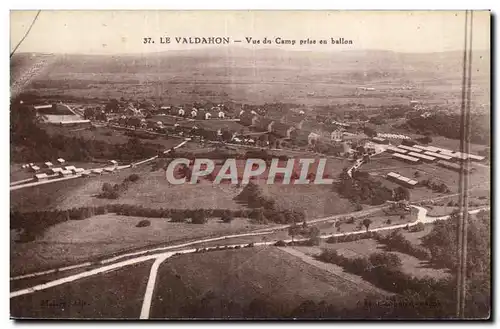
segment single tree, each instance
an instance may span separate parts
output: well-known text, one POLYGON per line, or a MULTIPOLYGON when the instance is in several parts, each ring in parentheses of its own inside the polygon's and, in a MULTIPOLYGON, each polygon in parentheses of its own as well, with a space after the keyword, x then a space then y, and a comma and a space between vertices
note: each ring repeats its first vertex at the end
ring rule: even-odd
POLYGON ((365 218, 362 223, 364 224, 362 225, 366 227, 366 231, 370 230, 369 229, 369 227, 372 222, 372 220, 368 218, 365 218))

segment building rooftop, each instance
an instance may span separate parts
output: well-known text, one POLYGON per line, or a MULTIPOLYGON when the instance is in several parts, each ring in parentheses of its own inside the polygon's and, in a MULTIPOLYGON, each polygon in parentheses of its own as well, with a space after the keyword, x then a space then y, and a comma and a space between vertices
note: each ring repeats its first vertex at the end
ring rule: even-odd
POLYGON ((409 156, 413 156, 413 157, 425 159, 426 160, 433 161, 437 158, 431 156, 414 152, 412 152, 408 153, 409 156))
POLYGON ((394 157, 402 159, 407 160, 414 162, 418 162, 419 160, 419 159, 415 157, 409 156, 402 154, 398 153, 394 153, 393 156, 394 157))
POLYGON ((402 145, 402 144, 397 147, 410 151, 415 152, 417 153, 422 152, 422 149, 417 148, 404 145, 402 145))

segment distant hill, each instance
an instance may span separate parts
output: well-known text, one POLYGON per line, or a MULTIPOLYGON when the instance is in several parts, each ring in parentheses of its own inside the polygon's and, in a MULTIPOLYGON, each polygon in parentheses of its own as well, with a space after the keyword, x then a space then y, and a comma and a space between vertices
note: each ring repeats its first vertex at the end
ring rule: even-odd
MULTIPOLYGON (((256 103, 259 93, 266 102, 278 101, 282 98, 298 97, 303 104, 315 104, 332 103, 331 98, 347 98, 355 96, 355 87, 359 85, 388 86, 394 87, 401 83, 413 85, 425 91, 416 95, 398 94, 396 98, 406 99, 416 97, 425 99, 442 92, 452 94, 444 95, 443 99, 453 99, 459 92, 462 73, 462 52, 424 53, 399 53, 390 51, 364 50, 328 52, 292 51, 272 49, 253 50, 239 47, 172 51, 148 54, 126 55, 54 55, 50 63, 50 69, 33 80, 37 90, 48 88, 70 90, 90 89, 94 94, 99 94, 99 86, 135 85, 145 89, 144 97, 156 96, 173 99, 171 94, 179 88, 185 95, 178 95, 183 99, 198 97, 214 99, 232 98, 256 103), (283 87, 275 84, 294 85, 290 95, 283 87), (239 88, 239 84, 251 85, 249 89, 239 88), (216 87, 208 88, 208 83, 216 87), (265 85, 273 85, 272 89, 265 85)), ((489 102, 490 68, 490 54, 486 51, 476 51, 473 57, 473 86, 482 103, 489 102)), ((34 60, 31 54, 16 54, 11 61, 13 76, 34 60)))

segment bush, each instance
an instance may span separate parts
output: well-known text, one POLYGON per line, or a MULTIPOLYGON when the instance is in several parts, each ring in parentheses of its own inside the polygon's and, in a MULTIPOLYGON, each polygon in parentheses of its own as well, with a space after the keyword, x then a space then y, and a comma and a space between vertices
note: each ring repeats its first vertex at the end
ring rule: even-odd
POLYGON ((135 181, 139 180, 139 175, 135 174, 132 174, 128 176, 127 179, 128 181, 133 182, 137 182, 135 181))
POLYGON ((280 241, 277 241, 274 245, 278 247, 284 247, 288 245, 282 240, 278 240, 280 241))
POLYGON ((378 266, 382 266, 393 269, 397 269, 401 267, 402 265, 401 259, 400 259, 398 255, 392 253, 380 252, 375 252, 377 253, 372 253, 369 258, 370 261, 372 265, 376 267, 378 266))
POLYGON ((191 219, 191 223, 196 224, 205 224, 207 221, 206 214, 204 210, 197 210, 192 214, 191 219))
POLYGON ((142 220, 135 226, 138 227, 147 227, 151 225, 151 222, 148 220, 142 220))
POLYGON ((409 232, 413 232, 412 233, 416 232, 420 232, 425 230, 425 225, 422 223, 420 222, 415 225, 414 225, 409 228, 409 232))
POLYGON ((413 245, 410 241, 405 238, 399 230, 397 230, 388 235, 384 237, 380 235, 376 238, 378 242, 385 244, 390 252, 391 250, 402 252, 420 259, 426 260, 430 260, 430 254, 428 250, 420 246, 413 245))
POLYGON ((178 212, 171 214, 171 221, 174 222, 185 222, 186 218, 184 214, 179 212, 178 212))
POLYGON ((233 215, 230 213, 224 213, 221 217, 221 221, 225 223, 231 223, 234 219, 233 215))

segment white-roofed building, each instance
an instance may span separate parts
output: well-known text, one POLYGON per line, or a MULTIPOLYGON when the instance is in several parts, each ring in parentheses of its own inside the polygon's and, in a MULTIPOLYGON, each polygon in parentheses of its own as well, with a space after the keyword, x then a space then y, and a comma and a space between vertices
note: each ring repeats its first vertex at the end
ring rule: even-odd
POLYGON ((415 145, 412 147, 416 148, 426 151, 428 151, 429 150, 427 146, 419 145, 415 145))
POLYGON ((386 175, 386 177, 387 179, 394 182, 404 186, 409 187, 411 188, 416 186, 418 183, 417 181, 401 175, 397 173, 391 172, 386 175))
POLYGON ((35 165, 31 165, 30 167, 31 171, 36 172, 40 170, 40 167, 39 167, 35 165))
POLYGON ((86 170, 83 168, 75 168, 75 169, 71 171, 75 174, 81 174, 86 170))
POLYGON ((48 180, 48 178, 47 174, 43 173, 39 173, 41 174, 36 174, 34 177, 35 180, 38 181, 43 181, 48 180))
POLYGON ((407 151, 419 153, 422 152, 422 149, 417 148, 408 146, 406 145, 402 145, 402 144, 398 146, 399 148, 407 150, 407 151))
POLYGON ((50 168, 53 167, 53 163, 49 161, 47 162, 45 162, 44 165, 46 168, 50 168))
POLYGON ((421 160, 415 157, 410 156, 398 153, 394 153, 392 156, 397 159, 412 163, 417 163, 421 160))
POLYGON ((63 171, 63 169, 59 167, 53 167, 55 168, 51 168, 49 172, 52 174, 58 174, 63 171))
POLYGON ((452 156, 451 156, 444 154, 438 153, 427 151, 423 153, 429 156, 443 160, 447 160, 448 161, 452 159, 452 156))
POLYGON ((74 166, 66 166, 65 165, 64 170, 72 171, 76 169, 76 167, 74 166))
POLYGON ((482 161, 486 158, 483 156, 476 155, 470 154, 469 154, 469 159, 475 161, 482 161))
POLYGON ((404 154, 408 152, 407 150, 404 150, 394 146, 390 145, 389 146, 388 145, 386 149, 388 152, 395 153, 399 153, 404 154))
POLYGON ((64 177, 66 177, 72 175, 72 171, 70 170, 63 170, 59 172, 59 176, 64 177))
POLYGON ((431 156, 414 152, 411 152, 407 155, 421 159, 424 161, 428 162, 432 162, 432 161, 436 160, 436 158, 431 156))

